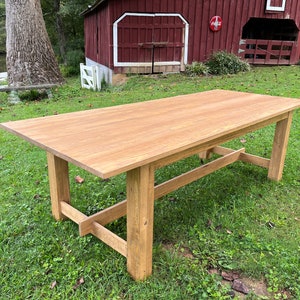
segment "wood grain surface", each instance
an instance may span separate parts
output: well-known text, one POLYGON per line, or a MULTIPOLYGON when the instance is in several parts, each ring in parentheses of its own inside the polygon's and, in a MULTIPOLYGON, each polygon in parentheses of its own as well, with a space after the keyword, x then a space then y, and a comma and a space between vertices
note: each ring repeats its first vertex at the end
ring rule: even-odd
POLYGON ((223 136, 228 136, 243 129, 295 110, 300 107, 300 100, 295 99, 221 90, 214 90, 199 93, 111 107, 18 121, 3 123, 0 126, 51 153, 84 169, 103 178, 107 178, 149 163, 157 161, 223 136))

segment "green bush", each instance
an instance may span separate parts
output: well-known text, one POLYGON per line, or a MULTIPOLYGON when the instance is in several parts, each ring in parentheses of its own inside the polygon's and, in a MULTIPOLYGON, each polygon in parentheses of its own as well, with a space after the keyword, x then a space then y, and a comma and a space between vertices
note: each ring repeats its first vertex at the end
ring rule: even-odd
POLYGON ((219 51, 214 53, 213 53, 206 64, 209 68, 209 70, 210 74, 219 75, 235 74, 239 72, 245 72, 250 70, 250 66, 249 63, 243 60, 234 54, 226 52, 227 51, 219 51))
POLYGON ((60 67, 62 74, 64 77, 68 77, 72 76, 77 75, 80 73, 80 62, 81 64, 84 60, 84 53, 80 50, 71 50, 66 53, 66 65, 61 65, 60 67))
POLYGON ((212 54, 207 62, 203 63, 204 62, 194 62, 190 65, 186 65, 186 74, 189 76, 212 75, 220 75, 235 74, 241 72, 245 72, 250 71, 250 67, 249 63, 243 60, 234 54, 223 51, 219 51, 212 54))
POLYGON ((186 68, 186 73, 188 76, 192 76, 207 75, 209 74, 209 67, 205 64, 201 62, 194 62, 190 65, 187 65, 186 68))

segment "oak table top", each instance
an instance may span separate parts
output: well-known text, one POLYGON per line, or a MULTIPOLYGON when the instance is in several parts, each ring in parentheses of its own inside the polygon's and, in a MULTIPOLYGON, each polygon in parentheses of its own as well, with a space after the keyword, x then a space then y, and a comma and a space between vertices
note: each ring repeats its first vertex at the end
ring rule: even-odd
POLYGON ((300 100, 295 99, 223 90, 215 90, 199 93, 143 102, 57 115, 4 123, 0 125, 5 129, 58 156, 103 178, 107 178, 168 156, 208 141, 263 121, 300 107, 300 100))

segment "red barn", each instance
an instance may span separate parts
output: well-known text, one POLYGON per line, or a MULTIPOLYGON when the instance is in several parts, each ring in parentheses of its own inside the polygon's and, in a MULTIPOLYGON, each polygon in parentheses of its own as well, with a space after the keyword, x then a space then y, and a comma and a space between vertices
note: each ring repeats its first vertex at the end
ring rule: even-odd
POLYGON ((234 53, 254 64, 269 64, 276 65, 297 63, 300 58, 300 38, 299 34, 300 22, 300 0, 160 0, 98 0, 84 12, 85 46, 86 65, 97 64, 105 73, 140 73, 184 71, 185 65, 197 61, 205 61, 213 51, 224 50, 234 53))

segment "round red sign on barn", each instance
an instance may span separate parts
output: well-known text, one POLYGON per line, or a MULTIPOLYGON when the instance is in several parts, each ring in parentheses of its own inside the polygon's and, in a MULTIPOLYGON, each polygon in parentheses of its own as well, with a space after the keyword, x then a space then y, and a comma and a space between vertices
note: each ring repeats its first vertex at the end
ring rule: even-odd
POLYGON ((215 32, 219 31, 222 27, 222 22, 223 24, 222 18, 219 16, 213 16, 210 21, 209 26, 210 24, 210 29, 215 32))

